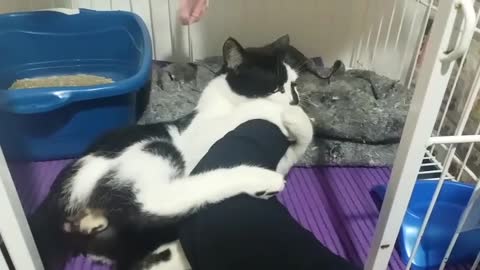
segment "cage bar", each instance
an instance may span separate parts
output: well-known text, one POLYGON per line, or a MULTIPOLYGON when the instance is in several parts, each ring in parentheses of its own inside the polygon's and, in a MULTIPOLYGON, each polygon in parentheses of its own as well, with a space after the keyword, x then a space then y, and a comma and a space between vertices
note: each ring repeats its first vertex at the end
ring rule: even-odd
POLYGON ((479 252, 471 268, 469 269, 472 270, 477 270, 478 267, 480 263, 480 252, 479 252))
POLYGON ((417 46, 413 63, 411 72, 407 82, 407 88, 410 88, 415 72, 415 67, 416 67, 422 46, 423 35, 425 34, 427 27, 432 8, 433 8, 433 0, 430 0, 426 14, 425 14, 423 26, 422 26, 419 38, 420 39, 417 45, 417 46))
MULTIPOLYGON (((427 7, 429 6, 429 3, 424 0, 416 0, 418 3, 427 7)), ((437 6, 433 5, 432 8, 433 11, 435 12, 437 10, 437 6)))
POLYGON ((477 135, 468 135, 448 136, 443 136, 431 137, 428 141, 428 145, 440 144, 465 143, 471 143, 480 142, 480 135, 476 134, 477 135))
MULTIPOLYGON (((476 175, 472 170, 467 167, 466 166, 465 171, 472 179, 478 179, 477 173, 476 175)), ((454 155, 454 157, 453 161, 457 164, 461 164, 463 162, 458 156, 454 155)), ((449 148, 444 144, 437 144, 444 149, 445 151, 449 148)))
MULTIPOLYGON (((370 66, 373 67, 375 62, 375 58, 377 51, 378 45, 380 38, 381 33, 383 24, 384 16, 383 11, 381 16, 380 14, 380 18, 378 23, 377 32, 371 58, 370 62, 370 66)), ((383 1, 379 1, 379 6, 382 2, 383 1)))
POLYGON ((411 20, 410 26, 407 37, 406 46, 404 51, 403 56, 401 59, 400 69, 400 73, 403 77, 403 70, 409 66, 405 64, 405 62, 408 57, 407 58, 408 48, 408 43, 409 45, 413 36, 414 28, 414 27, 416 23, 419 11, 419 5, 415 5, 413 17, 412 22, 411 20))
MULTIPOLYGON (((461 168, 456 178, 460 180, 463 173, 464 172, 470 157, 473 149, 474 147, 474 142, 471 142, 469 145, 466 155, 461 165, 461 168)), ((480 122, 479 122, 475 131, 475 135, 479 135, 480 131, 480 122)))
POLYGON ((393 25, 393 21, 396 13, 397 5, 398 4, 397 1, 399 0, 394 0, 391 15, 390 13, 390 18, 387 30, 384 46, 385 47, 383 49, 385 54, 387 51, 387 47, 389 42, 391 31, 393 25))
POLYGON ((405 21, 406 11, 408 6, 406 1, 404 1, 404 6, 402 10, 400 22, 399 21, 399 26, 396 37, 394 45, 394 50, 397 51, 401 33, 403 27, 404 19, 405 21))

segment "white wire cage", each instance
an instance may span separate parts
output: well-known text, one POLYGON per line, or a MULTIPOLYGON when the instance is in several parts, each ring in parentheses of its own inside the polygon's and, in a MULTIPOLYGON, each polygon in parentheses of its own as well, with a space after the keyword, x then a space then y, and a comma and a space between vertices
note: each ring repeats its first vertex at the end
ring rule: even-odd
MULTIPOLYGON (((412 6, 404 3, 403 7, 396 1, 388 1, 386 10, 391 12, 389 17, 385 11, 373 19, 360 39, 359 48, 366 47, 358 50, 351 64, 376 70, 379 64, 376 58, 382 49, 387 52, 389 48, 402 55, 402 64, 398 67, 396 77, 409 87, 415 87, 415 92, 391 176, 369 256, 364 269, 386 269, 417 179, 438 181, 434 193, 405 268, 410 269, 413 264, 413 260, 421 245, 427 227, 445 181, 455 181, 470 182, 475 185, 474 191, 457 224, 457 228, 445 253, 439 269, 445 268, 459 235, 465 228, 467 221, 471 223, 478 211, 479 172, 477 143, 480 139, 480 125, 477 114, 478 106, 477 98, 480 87, 479 77, 480 71, 477 40, 478 32, 477 26, 480 13, 475 2, 471 1, 411 1, 412 6), (407 40, 406 47, 402 49, 397 46, 397 39, 404 27, 409 29, 406 33, 407 40), (406 19, 404 13, 413 7, 412 17, 406 19), (391 36, 396 21, 400 22, 393 34, 393 42, 391 36), (394 18, 400 9, 400 18, 394 18)), ((471 264, 471 269, 477 269, 480 255, 471 264)))
MULTIPOLYGON (((480 170, 480 106, 477 97, 480 90, 480 30, 477 26, 480 15, 477 3, 472 0, 363 0, 349 3, 362 7, 350 22, 349 40, 353 41, 341 58, 348 58, 350 67, 368 69, 400 81, 409 87, 416 89, 395 162, 369 254, 364 269, 369 270, 386 270, 417 178, 438 181, 437 187, 412 254, 412 259, 418 249, 430 215, 445 181, 459 181, 471 183, 476 186, 470 201, 458 223, 458 227, 440 269, 447 265, 450 253, 468 217, 474 212, 480 187, 478 179, 480 170)), ((191 46, 201 46, 194 41, 200 33, 194 28, 185 30, 180 35, 187 44, 179 44, 179 37, 172 34, 175 18, 176 1, 152 1, 114 0, 105 1, 95 0, 72 0, 68 1, 53 1, 45 7, 78 7, 112 9, 118 7, 139 13, 148 25, 153 37, 153 46, 159 59, 164 55, 184 50, 190 59, 202 57, 202 50, 191 46), (156 33, 161 29, 167 29, 171 34, 167 48, 156 33), (167 10, 168 26, 163 25, 159 20, 161 9, 167 10), (171 50, 164 54, 165 49, 171 50)), ((0 195, 1 205, 12 205, 4 211, 10 221, 0 228, 1 236, 19 240, 17 246, 9 249, 10 257, 22 265, 21 269, 41 269, 36 251, 32 246, 31 237, 18 201, 4 160, 0 159, 2 187, 5 196, 0 195)), ((325 0, 321 4, 341 8, 347 6, 325 0)), ((480 254, 470 267, 476 269, 480 260, 480 254)), ((0 269, 4 269, 5 261, 0 255, 0 269)), ((210 1, 210 5, 221 5, 221 1, 210 1)), ((272 0, 261 6, 274 5, 272 0)), ((411 259, 405 267, 409 269, 412 265, 411 259)), ((288 1, 281 1, 285 7, 288 1)), ((345 41, 339 38, 336 42, 345 41)))

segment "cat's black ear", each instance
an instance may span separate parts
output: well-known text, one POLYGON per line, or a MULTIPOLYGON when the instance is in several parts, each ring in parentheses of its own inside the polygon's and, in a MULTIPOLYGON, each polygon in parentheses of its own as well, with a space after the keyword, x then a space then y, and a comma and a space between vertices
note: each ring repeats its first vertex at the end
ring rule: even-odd
POLYGON ((243 61, 244 54, 244 50, 242 46, 234 39, 230 37, 225 42, 223 46, 223 55, 226 66, 231 69, 236 69, 243 61))
POLYGON ((290 43, 290 39, 288 34, 282 36, 273 42, 272 45, 276 48, 281 49, 285 49, 289 47, 290 43))

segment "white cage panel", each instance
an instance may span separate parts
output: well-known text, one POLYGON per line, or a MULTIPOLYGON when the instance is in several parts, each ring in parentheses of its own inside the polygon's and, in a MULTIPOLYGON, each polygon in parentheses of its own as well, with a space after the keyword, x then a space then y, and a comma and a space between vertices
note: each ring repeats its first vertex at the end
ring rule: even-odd
MULTIPOLYGON (((423 236, 445 180, 477 182, 472 196, 458 222, 458 226, 439 269, 445 268, 460 232, 480 226, 478 208, 480 203, 478 199, 480 187, 478 177, 480 171, 478 159, 473 157, 479 154, 475 144, 480 141, 480 120, 477 116, 478 106, 477 97, 480 90, 480 68, 478 55, 478 20, 480 13, 471 0, 437 1, 417 2, 427 8, 417 20, 422 20, 414 51, 407 73, 401 72, 402 81, 411 86, 416 86, 415 93, 393 170, 387 194, 381 213, 369 259, 364 269, 386 269, 394 244, 416 181, 420 178, 437 181, 435 190, 410 258, 414 257, 421 245, 423 236), (429 22, 433 22, 433 29, 428 32, 429 22)), ((470 266, 476 270, 479 258, 470 266)), ((405 268, 410 269, 413 261, 410 259, 405 268)), ((406 65, 400 69, 407 70, 406 65)), ((374 69, 375 62, 371 60, 374 69)))

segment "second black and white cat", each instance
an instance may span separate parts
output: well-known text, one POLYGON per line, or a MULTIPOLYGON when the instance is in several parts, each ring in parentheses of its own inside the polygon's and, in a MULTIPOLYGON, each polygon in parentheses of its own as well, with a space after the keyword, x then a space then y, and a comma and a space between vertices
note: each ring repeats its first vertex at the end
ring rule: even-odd
POLYGON ((173 122, 131 127, 106 134, 94 143, 87 154, 62 171, 51 189, 51 193, 31 219, 33 233, 43 258, 49 254, 48 247, 55 238, 59 247, 71 245, 76 251, 114 260, 120 269, 132 269, 135 265, 146 270, 143 259, 161 244, 176 240, 176 226, 179 219, 210 203, 215 203, 242 193, 261 198, 269 198, 284 189, 284 175, 305 151, 313 136, 310 120, 298 105, 298 94, 295 87, 297 73, 283 61, 288 43, 288 37, 283 37, 268 46, 257 48, 244 48, 235 40, 231 38, 224 43, 223 52, 225 63, 222 73, 210 82, 203 92, 195 111, 185 117, 173 122), (274 123, 293 142, 278 165, 276 172, 255 166, 241 165, 231 168, 218 169, 190 176, 191 171, 214 143, 241 124, 251 119, 263 119, 274 123), (39 229, 47 224, 48 229, 39 229))

